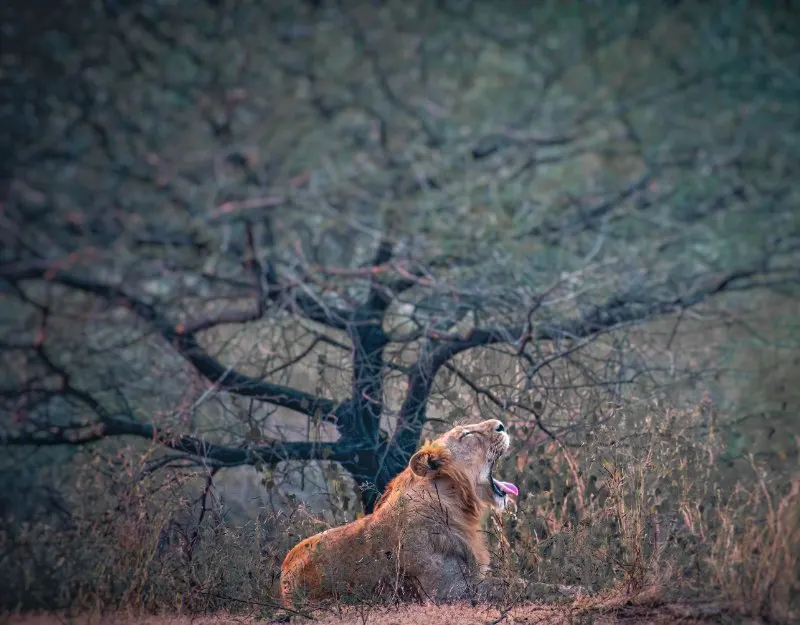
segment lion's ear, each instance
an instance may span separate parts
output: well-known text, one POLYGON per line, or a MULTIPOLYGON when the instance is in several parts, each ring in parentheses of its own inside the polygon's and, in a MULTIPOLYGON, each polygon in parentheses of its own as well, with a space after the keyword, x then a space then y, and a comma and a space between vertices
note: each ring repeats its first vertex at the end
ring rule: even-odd
POLYGON ((410 458, 409 465, 413 473, 421 477, 432 477, 442 469, 449 459, 449 455, 447 451, 444 447, 430 445, 426 445, 410 458))

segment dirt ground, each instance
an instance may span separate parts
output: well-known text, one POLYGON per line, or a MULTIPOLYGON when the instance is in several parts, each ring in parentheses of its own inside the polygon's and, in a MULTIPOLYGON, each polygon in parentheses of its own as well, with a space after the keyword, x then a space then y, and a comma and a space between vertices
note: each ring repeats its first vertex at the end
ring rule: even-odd
POLYGON ((385 609, 344 609, 339 613, 315 614, 312 620, 295 615, 289 620, 272 620, 268 618, 220 613, 208 615, 165 616, 121 614, 73 616, 53 613, 0 616, 0 623, 7 625, 261 625, 272 623, 308 623, 312 625, 342 625, 351 623, 357 625, 551 625, 586 623, 597 625, 627 624, 632 625, 681 623, 685 625, 715 623, 750 625, 761 624, 760 620, 735 617, 708 605, 671 604, 656 607, 629 606, 612 610, 581 610, 560 606, 534 605, 519 607, 506 611, 495 608, 460 605, 434 606, 407 606, 385 609))

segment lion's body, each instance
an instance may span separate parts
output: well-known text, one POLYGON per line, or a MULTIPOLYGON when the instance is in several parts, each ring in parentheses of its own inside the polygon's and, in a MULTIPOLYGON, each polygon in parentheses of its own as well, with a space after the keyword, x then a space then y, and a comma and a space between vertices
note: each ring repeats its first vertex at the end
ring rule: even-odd
POLYGON ((283 563, 281 585, 284 600, 288 603, 298 598, 317 600, 330 596, 342 598, 362 594, 367 597, 379 587, 391 582, 393 570, 399 561, 397 552, 387 545, 394 537, 381 515, 370 515, 350 524, 328 530, 304 540, 291 550, 283 563))
POLYGON ((466 597, 489 566, 489 553, 480 528, 482 513, 490 496, 478 479, 485 479, 487 459, 492 462, 508 448, 508 437, 501 431, 491 431, 499 422, 487 421, 472 427, 477 429, 468 433, 483 434, 482 428, 489 432, 478 451, 468 455, 478 443, 460 444, 450 432, 417 452, 407 468, 392 481, 377 503, 373 513, 351 523, 307 538, 294 547, 285 558, 282 568, 281 589, 283 600, 288 606, 299 600, 356 599, 416 596, 421 599, 447 600, 466 597))

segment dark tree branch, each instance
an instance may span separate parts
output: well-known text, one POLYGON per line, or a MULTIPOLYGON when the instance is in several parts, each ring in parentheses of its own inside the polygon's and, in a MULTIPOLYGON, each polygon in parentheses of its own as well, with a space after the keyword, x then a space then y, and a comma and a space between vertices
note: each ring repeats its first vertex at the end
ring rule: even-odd
MULTIPOLYGON (((366 300, 355 312, 353 322, 348 331, 353 344, 352 405, 353 419, 340 430, 343 436, 368 441, 377 446, 379 434, 380 417, 383 411, 384 375, 385 364, 384 351, 390 340, 382 328, 384 316, 392 300, 392 295, 384 290, 377 275, 370 274, 370 290, 366 300)), ((386 264, 392 259, 394 247, 389 239, 382 237, 372 262, 372 267, 379 267, 386 264)))
MULTIPOLYGON (((613 296, 604 304, 597 306, 585 315, 558 323, 541 323, 532 330, 525 327, 476 328, 463 335, 446 335, 430 331, 423 343, 422 354, 410 373, 406 398, 401 408, 396 433, 392 442, 404 457, 410 457, 420 438, 426 419, 426 407, 435 376, 442 367, 457 355, 476 347, 507 343, 520 346, 529 341, 548 341, 585 339, 594 335, 618 329, 650 319, 690 308, 724 292, 759 287, 759 279, 770 271, 766 263, 759 267, 732 272, 714 280, 707 280, 688 293, 666 300, 658 300, 631 293, 613 296)), ((796 271, 788 270, 789 275, 797 280, 796 271)))
POLYGON ((646 188, 653 179, 653 173, 647 172, 618 192, 612 197, 580 211, 579 215, 566 224, 560 225, 539 225, 514 237, 518 239, 529 237, 551 236, 554 244, 566 235, 595 228, 598 222, 609 215, 626 201, 646 188))
POLYGON ((471 389, 475 394, 484 396, 499 408, 505 411, 513 407, 523 409, 532 416, 537 426, 549 437, 554 440, 557 440, 556 435, 547 428, 541 421, 541 411, 537 410, 533 407, 524 405, 523 403, 507 400, 502 400, 495 395, 490 389, 480 386, 473 381, 466 375, 450 363, 446 363, 445 368, 453 373, 460 381, 471 389))
POLYGON ((343 404, 292 388, 267 382, 261 379, 243 374, 223 365, 201 348, 193 335, 170 331, 162 333, 180 353, 207 379, 218 384, 222 389, 243 396, 256 398, 310 416, 316 416, 327 422, 337 423, 346 413, 343 404))
POLYGON ((311 460, 316 459, 349 462, 364 448, 359 441, 341 441, 329 443, 272 441, 258 446, 244 447, 233 447, 212 443, 201 438, 173 433, 169 428, 159 428, 155 425, 113 415, 89 393, 72 384, 69 373, 50 358, 40 343, 33 347, 49 371, 61 378, 60 390, 48 393, 49 397, 66 396, 72 397, 94 412, 99 420, 89 424, 84 423, 59 426, 40 426, 35 429, 11 434, 7 431, 0 433, 0 443, 11 446, 46 446, 91 444, 110 437, 129 436, 147 439, 173 450, 190 456, 216 468, 264 464, 272 466, 286 460, 311 460))
POLYGON ((264 277, 267 284, 266 297, 268 301, 283 305, 301 314, 310 320, 334 329, 347 330, 352 313, 325 304, 308 292, 300 292, 292 285, 279 278, 274 263, 267 261, 265 265, 264 277))
POLYGON ((382 65, 380 53, 376 50, 369 43, 364 30, 356 17, 348 20, 352 27, 353 41, 361 50, 370 63, 373 75, 381 91, 389 102, 398 110, 410 118, 418 122, 420 127, 427 139, 427 143, 431 148, 441 145, 443 141, 441 134, 435 127, 425 112, 409 104, 400 97, 390 83, 387 73, 382 65))
MULTIPOLYGON (((379 279, 375 276, 371 274, 370 281, 370 291, 365 305, 367 310, 373 311, 378 315, 382 315, 391 303, 394 295, 386 289, 379 279)), ((378 267, 389 263, 393 257, 394 247, 393 243, 387 238, 382 238, 379 243, 378 247, 372 262, 372 267, 378 267)))
POLYGON ((180 332, 186 335, 191 335, 226 324, 240 324, 259 320, 263 318, 264 310, 230 310, 222 311, 218 313, 198 318, 184 324, 180 332))
POLYGON ((205 351, 198 343, 195 335, 171 323, 152 306, 127 292, 123 288, 54 270, 47 272, 38 267, 30 266, 21 270, 5 267, 0 268, 0 276, 12 281, 16 281, 46 278, 55 283, 101 297, 110 302, 124 305, 140 318, 153 326, 171 345, 207 379, 217 384, 223 390, 244 396, 256 398, 310 416, 317 416, 324 420, 335 423, 347 415, 346 405, 289 387, 271 383, 264 380, 246 375, 224 365, 205 351))
POLYGON ((11 446, 24 446, 81 445, 93 443, 110 437, 129 436, 150 440, 170 449, 202 459, 212 466, 227 467, 264 464, 273 466, 281 462, 291 460, 326 460, 346 462, 363 449, 363 445, 341 442, 328 443, 272 441, 268 444, 248 448, 232 447, 212 443, 200 438, 174 434, 166 429, 159 429, 153 425, 107 415, 101 422, 86 426, 52 428, 44 433, 32 432, 1 436, 0 443, 11 446))

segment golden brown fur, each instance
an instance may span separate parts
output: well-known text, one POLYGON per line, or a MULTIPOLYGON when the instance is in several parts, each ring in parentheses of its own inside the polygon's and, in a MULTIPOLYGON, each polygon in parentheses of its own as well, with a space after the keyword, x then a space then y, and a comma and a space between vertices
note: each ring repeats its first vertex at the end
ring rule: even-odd
POLYGON ((433 442, 426 443, 411 459, 407 468, 392 481, 378 501, 372 514, 348 524, 307 538, 292 549, 283 562, 281 576, 281 594, 287 607, 301 600, 389 598, 413 596, 424 599, 444 600, 467 598, 489 566, 489 553, 480 529, 481 513, 489 506, 504 507, 506 498, 496 495, 491 484, 491 466, 508 449, 509 439, 500 421, 488 420, 477 424, 453 428, 433 442))

